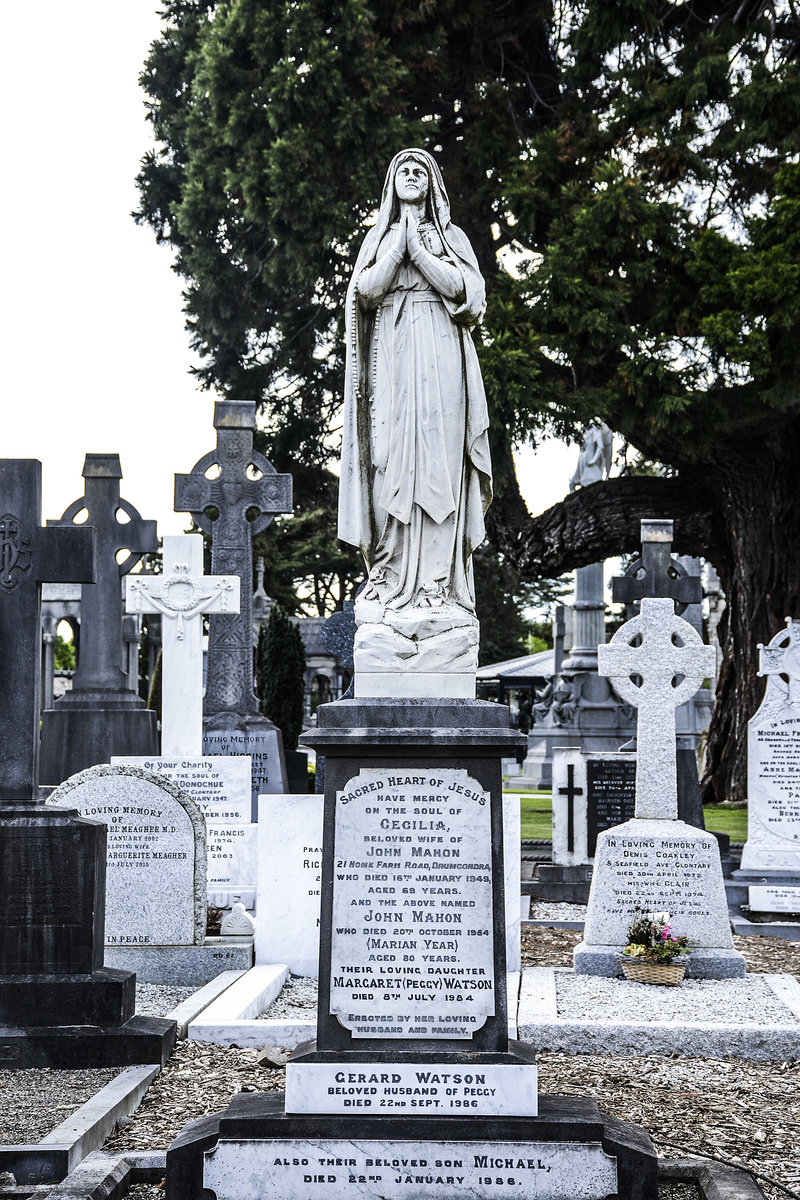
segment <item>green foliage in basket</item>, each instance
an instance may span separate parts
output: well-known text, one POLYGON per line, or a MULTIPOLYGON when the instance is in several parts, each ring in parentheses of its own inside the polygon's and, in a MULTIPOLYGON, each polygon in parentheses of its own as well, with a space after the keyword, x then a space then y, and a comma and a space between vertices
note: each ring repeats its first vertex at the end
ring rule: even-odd
POLYGON ((661 962, 670 963, 678 957, 690 953, 688 936, 682 935, 675 938, 669 924, 670 916, 668 912, 652 912, 644 913, 637 909, 628 931, 628 943, 622 951, 623 955, 646 962, 661 962))

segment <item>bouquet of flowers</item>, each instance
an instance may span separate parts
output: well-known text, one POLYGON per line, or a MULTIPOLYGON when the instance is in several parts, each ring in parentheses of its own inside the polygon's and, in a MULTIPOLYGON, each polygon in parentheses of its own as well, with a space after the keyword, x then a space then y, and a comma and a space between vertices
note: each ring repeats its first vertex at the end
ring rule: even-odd
POLYGON ((628 943, 622 951, 624 956, 652 963, 659 962, 670 963, 680 956, 690 953, 688 936, 682 935, 676 938, 669 927, 670 914, 666 912, 641 912, 637 908, 628 931, 628 943))

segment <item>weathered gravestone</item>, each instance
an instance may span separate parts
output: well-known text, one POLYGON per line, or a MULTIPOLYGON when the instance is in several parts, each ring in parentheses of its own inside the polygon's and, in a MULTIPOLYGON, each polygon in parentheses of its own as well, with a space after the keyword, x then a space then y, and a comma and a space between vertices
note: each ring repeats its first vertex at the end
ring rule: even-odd
POLYGON ((113 758, 112 763, 134 765, 168 778, 193 799, 206 820, 207 882, 208 902, 221 907, 229 907, 237 896, 251 909, 255 907, 257 883, 256 838, 257 826, 249 820, 251 808, 251 771, 249 755, 174 758, 158 757, 113 758))
POLYGON ((208 754, 249 754, 252 758, 252 820, 257 821, 258 795, 286 791, 286 772, 281 734, 271 722, 261 715, 253 686, 252 606, 252 538, 268 526, 276 514, 292 512, 291 476, 277 473, 265 457, 254 451, 255 401, 217 401, 213 422, 218 434, 217 448, 199 460, 188 475, 175 475, 175 510, 190 513, 196 525, 212 537, 212 573, 238 575, 242 581, 239 614, 217 612, 211 616, 207 665, 207 682, 204 706, 204 752, 208 754))
POLYGON ((638 708, 635 819, 599 834, 583 941, 573 953, 576 973, 613 975, 634 911, 670 911, 675 934, 687 934, 696 945, 689 959, 688 972, 699 977, 737 977, 745 974, 744 959, 733 948, 718 846, 713 836, 677 819, 675 708, 688 699, 713 670, 714 654, 689 624, 675 615, 671 599, 642 597, 640 615, 627 622, 599 652, 599 670, 610 678, 620 697, 638 708))
POLYGON ((105 821, 108 831, 106 901, 106 962, 136 970, 138 978, 151 982, 204 983, 224 969, 243 969, 250 965, 249 947, 205 946, 206 914, 206 835, 203 815, 190 796, 165 776, 133 765, 104 765, 88 769, 67 780, 51 794, 50 803, 73 807, 89 819, 105 821))
POLYGON ((81 631, 78 664, 71 689, 42 714, 41 783, 53 786, 84 768, 109 761, 112 754, 151 754, 157 751, 156 716, 130 687, 122 665, 122 627, 121 576, 130 571, 145 553, 157 551, 156 522, 142 519, 137 510, 119 495, 119 481, 122 476, 118 455, 87 454, 84 467, 85 495, 71 504, 58 521, 48 521, 49 526, 72 527, 85 511, 87 523, 97 530, 97 582, 83 585, 81 596, 81 631), (126 556, 120 561, 118 557, 125 550, 126 556))
POLYGON ((38 802, 37 766, 41 668, 40 635, 42 581, 92 581, 94 534, 92 529, 41 529, 41 464, 34 460, 2 460, 0 466, 0 641, 4 648, 0 687, 0 712, 3 734, 0 744, 0 876, 0 1061, 6 1067, 114 1065, 135 1062, 164 1062, 175 1040, 174 1022, 134 1017, 135 979, 131 973, 109 969, 103 963, 105 868, 105 826, 81 819, 76 811, 51 810, 38 802))
POLYGON ((593 1102, 575 1098, 538 1101, 533 1051, 508 1037, 502 783, 502 759, 521 754, 525 740, 510 729, 507 707, 473 700, 478 644, 470 556, 481 540, 491 481, 485 396, 470 328, 483 310, 484 286, 465 235, 451 225, 446 191, 435 159, 421 150, 396 155, 390 167, 378 216, 359 255, 348 299, 348 360, 340 491, 340 537, 363 548, 370 580, 356 605, 355 698, 319 706, 317 729, 301 740, 325 756, 317 1038, 286 1064, 286 1093, 240 1095, 227 1109, 187 1128, 166 1154, 169 1200, 192 1200, 204 1190, 230 1200, 301 1194, 309 1200, 357 1195, 366 1200, 491 1194, 500 1200, 553 1196, 650 1200, 656 1194, 656 1162, 648 1137, 630 1126, 604 1120, 593 1102))

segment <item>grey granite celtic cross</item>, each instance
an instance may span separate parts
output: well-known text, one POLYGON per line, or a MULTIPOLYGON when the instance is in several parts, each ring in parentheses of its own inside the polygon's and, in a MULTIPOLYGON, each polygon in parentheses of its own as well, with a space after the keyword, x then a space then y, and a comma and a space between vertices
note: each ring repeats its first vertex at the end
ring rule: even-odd
POLYGON ((41 582, 92 582, 94 578, 94 529, 87 527, 76 529, 49 529, 41 527, 41 463, 37 460, 8 460, 0 460, 0 642, 4 646, 0 679, 0 805, 30 804, 37 800, 41 657, 40 640, 41 582))
POLYGON ((95 584, 83 586, 81 596, 81 633, 78 666, 73 680, 72 697, 85 693, 129 692, 127 676, 122 669, 122 613, 120 577, 128 573, 140 560, 143 554, 158 550, 156 521, 144 519, 130 503, 120 497, 121 466, 118 454, 87 454, 82 474, 86 482, 84 496, 72 503, 59 520, 47 521, 48 526, 67 527, 77 524, 76 519, 85 509, 88 515, 85 521, 97 530, 97 575, 95 584), (124 550, 126 556, 120 561, 118 556, 124 550))
POLYGON ((252 605, 252 538, 270 524, 276 514, 292 512, 292 476, 277 473, 266 458, 252 449, 255 426, 255 401, 225 401, 215 403, 214 425, 218 432, 217 448, 201 458, 189 474, 175 476, 175 511, 190 513, 196 525, 212 537, 212 575, 237 575, 243 580, 239 613, 214 613, 210 618, 205 716, 226 713, 258 715, 259 708, 253 685, 252 605))
POLYGON ((702 596, 702 586, 699 577, 689 575, 681 565, 671 558, 673 534, 673 521, 660 519, 646 519, 641 521, 642 555, 634 561, 623 575, 612 580, 612 598, 615 603, 625 603, 629 608, 629 615, 638 612, 639 601, 644 597, 668 597, 674 602, 676 614, 681 615, 688 605, 700 603, 702 596))
POLYGON ((636 818, 675 820, 678 816, 677 797, 676 742, 675 710, 697 691, 705 678, 714 674, 715 648, 704 645, 692 626, 674 613, 672 600, 667 598, 642 597, 639 614, 621 627, 608 644, 598 646, 598 671, 609 679, 620 698, 638 708, 637 743, 636 818))

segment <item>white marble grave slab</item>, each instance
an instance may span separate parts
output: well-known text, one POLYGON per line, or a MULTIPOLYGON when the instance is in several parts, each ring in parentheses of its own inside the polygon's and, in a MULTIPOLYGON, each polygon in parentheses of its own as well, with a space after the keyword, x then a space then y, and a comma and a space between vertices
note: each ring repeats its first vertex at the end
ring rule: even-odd
POLYGON ((251 763, 248 755, 234 756, 215 755, 201 757, 113 756, 110 763, 133 765, 168 777, 192 797, 208 821, 249 823, 251 814, 251 763))
POLYGON ((748 902, 750 909, 756 912, 800 913, 800 886, 782 885, 751 885, 748 889, 748 902))
MULTIPOLYGON (((237 824, 207 820, 207 854, 208 868, 207 883, 209 892, 234 891, 239 887, 255 894, 258 873, 257 852, 257 826, 253 824, 237 824)), ((252 901, 247 907, 253 907, 252 901)))
POLYGON ((494 1200, 600 1200, 617 1192, 616 1158, 607 1154, 599 1143, 551 1143, 535 1140, 520 1142, 412 1141, 320 1139, 309 1140, 221 1141, 205 1154, 203 1187, 226 1200, 282 1200, 293 1194, 308 1200, 327 1200, 331 1195, 374 1200, 375 1195, 387 1200, 470 1200, 490 1193, 494 1200))
POLYGON ((355 1038, 470 1039, 495 1011, 493 953, 491 834, 489 796, 465 770, 415 768, 406 772, 365 767, 337 794, 335 816, 330 1011, 355 1038))
POLYGON ((323 795, 313 794, 263 795, 259 801, 258 846, 259 869, 258 880, 258 920, 255 941, 256 964, 286 963, 293 974, 314 977, 318 976, 323 808, 323 795))
POLYGON ((552 861, 557 864, 568 865, 588 864, 587 785, 586 759, 579 747, 554 747, 552 766, 552 861), (570 804, 572 808, 572 848, 569 844, 569 816, 570 804), (571 801, 566 792, 570 786, 570 774, 573 796, 571 801))
POLYGON ((285 1112, 290 1113, 349 1113, 360 1110, 371 1115, 419 1114, 487 1116, 536 1116, 538 1111, 537 1071, 534 1064, 498 1064, 476 1067, 451 1063, 400 1063, 382 1059, 378 1062, 317 1063, 289 1062, 286 1067, 285 1112))
POLYGON ((53 792, 48 803, 77 809, 82 816, 107 824, 107 863, 105 941, 110 946, 187 946, 203 944, 206 925, 206 864, 205 821, 194 800, 169 779, 131 765, 96 766, 69 778, 53 792))

